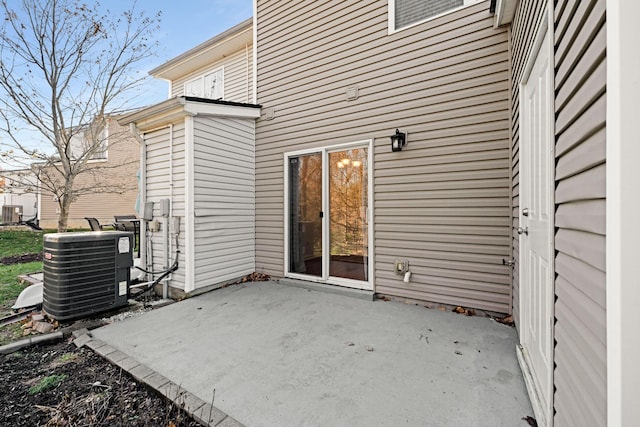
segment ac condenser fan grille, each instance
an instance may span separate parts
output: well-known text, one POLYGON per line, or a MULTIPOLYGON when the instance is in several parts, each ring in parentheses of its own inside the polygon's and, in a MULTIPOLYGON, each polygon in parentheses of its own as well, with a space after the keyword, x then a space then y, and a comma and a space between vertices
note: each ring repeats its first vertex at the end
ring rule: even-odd
POLYGON ((121 283, 123 274, 128 285, 128 269, 132 263, 132 255, 130 250, 123 259, 118 243, 120 238, 133 238, 131 233, 117 232, 80 233, 58 234, 56 240, 48 241, 45 235, 44 253, 44 285, 43 294, 45 311, 53 317, 62 320, 78 317, 107 310, 126 304, 126 294, 122 295, 121 283))

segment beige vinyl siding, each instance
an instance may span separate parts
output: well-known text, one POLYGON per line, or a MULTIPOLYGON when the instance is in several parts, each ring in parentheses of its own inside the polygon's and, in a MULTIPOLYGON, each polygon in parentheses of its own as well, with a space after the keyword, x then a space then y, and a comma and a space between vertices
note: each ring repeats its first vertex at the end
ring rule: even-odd
POLYGON ((196 71, 181 77, 172 81, 171 86, 171 95, 174 97, 183 95, 185 82, 195 79, 220 68, 224 68, 224 100, 236 102, 249 103, 253 101, 253 47, 250 45, 245 49, 240 50, 233 54, 196 71))
POLYGON ((519 213, 520 209, 519 194, 519 109, 520 102, 519 95, 519 89, 522 79, 526 62, 533 48, 537 29, 543 17, 543 12, 546 1, 542 0, 532 1, 520 1, 511 27, 511 142, 512 146, 511 155, 512 179, 512 211, 511 215, 512 231, 512 255, 515 261, 512 273, 513 297, 513 317, 517 326, 519 327, 519 259, 519 236, 516 231, 519 226, 519 213))
POLYGON ((388 36, 386 3, 371 0, 334 2, 258 2, 258 103, 275 110, 274 120, 258 119, 256 134, 256 269, 278 277, 284 274, 284 177, 283 152, 374 139, 374 173, 375 291, 379 293, 434 302, 463 305, 500 312, 510 311, 509 269, 502 265, 502 258, 509 258, 509 77, 507 29, 494 29, 486 1, 388 36), (409 285, 391 272, 394 257, 408 257, 413 275, 409 285), (409 132, 409 145, 400 153, 391 153, 389 137, 397 128, 409 132), (358 85, 359 99, 347 102, 345 88, 358 85))
POLYGON ((605 134, 606 102, 606 69, 605 0, 582 1, 558 1, 554 14, 555 32, 556 194, 556 261, 555 388, 555 426, 606 426, 607 416, 605 225, 605 205, 606 143, 605 134))
MULTIPOLYGON (((115 215, 135 214, 135 203, 138 192, 136 173, 139 167, 140 149, 139 144, 126 128, 118 125, 112 118, 109 124, 108 156, 106 161, 91 161, 88 165, 87 172, 79 175, 76 179, 76 188, 90 188, 96 178, 90 172, 93 167, 104 168, 97 179, 108 179, 114 190, 124 189, 124 192, 84 194, 71 204, 68 223, 68 228, 90 228, 84 217, 96 217, 103 224, 113 224, 115 215)), ((46 229, 57 228, 58 218, 58 204, 51 193, 43 189, 40 204, 40 226, 46 229)))
POLYGON ((194 119, 194 195, 195 221, 195 266, 196 288, 202 287, 237 278, 252 273, 255 269, 255 202, 254 143, 255 121, 250 119, 217 118, 203 116, 194 119))
MULTIPOLYGON (((170 285, 183 290, 185 286, 185 255, 187 251, 185 239, 185 129, 184 122, 178 122, 173 127, 173 147, 172 151, 173 175, 173 191, 170 187, 171 180, 170 167, 170 146, 171 130, 169 126, 144 134, 146 145, 146 201, 154 203, 153 218, 161 222, 160 199, 172 198, 173 202, 173 216, 180 217, 180 229, 179 244, 181 252, 178 259, 179 265, 178 270, 171 275, 170 285)), ((164 270, 162 232, 146 233, 151 240, 153 259, 153 270, 158 271, 164 270)), ((175 259, 175 238, 171 243, 170 263, 175 259)))

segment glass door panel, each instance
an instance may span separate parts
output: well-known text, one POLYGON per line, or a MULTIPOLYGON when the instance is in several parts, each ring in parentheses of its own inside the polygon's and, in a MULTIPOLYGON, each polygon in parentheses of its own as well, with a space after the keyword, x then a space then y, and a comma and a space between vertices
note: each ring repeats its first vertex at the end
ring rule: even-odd
POLYGON ((328 191, 329 219, 329 276, 364 281, 368 281, 368 220, 367 216, 368 206, 368 156, 366 148, 355 148, 347 150, 329 153, 328 157, 329 187, 328 191))
POLYGON ((289 192, 289 272, 322 277, 323 255, 322 232, 322 153, 313 153, 306 155, 301 155, 288 158, 289 166, 289 174, 288 178, 289 192))

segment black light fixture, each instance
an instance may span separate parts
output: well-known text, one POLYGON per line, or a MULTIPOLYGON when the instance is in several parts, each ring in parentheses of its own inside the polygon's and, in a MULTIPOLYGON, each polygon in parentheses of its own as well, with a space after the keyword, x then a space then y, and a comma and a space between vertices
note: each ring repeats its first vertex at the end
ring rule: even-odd
POLYGON ((396 133, 390 137, 392 150, 393 152, 402 151, 402 148, 407 144, 406 135, 406 134, 401 132, 397 129, 396 128, 396 133))

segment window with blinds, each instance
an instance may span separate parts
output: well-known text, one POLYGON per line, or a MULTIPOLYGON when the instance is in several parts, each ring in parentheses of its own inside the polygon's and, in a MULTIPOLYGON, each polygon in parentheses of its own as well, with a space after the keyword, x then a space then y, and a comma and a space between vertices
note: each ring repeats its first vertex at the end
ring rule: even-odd
POLYGON ((415 23, 420 22, 449 11, 469 4, 476 3, 482 0, 390 0, 389 5, 393 9, 389 11, 394 15, 391 21, 394 26, 393 30, 397 30, 415 23))

